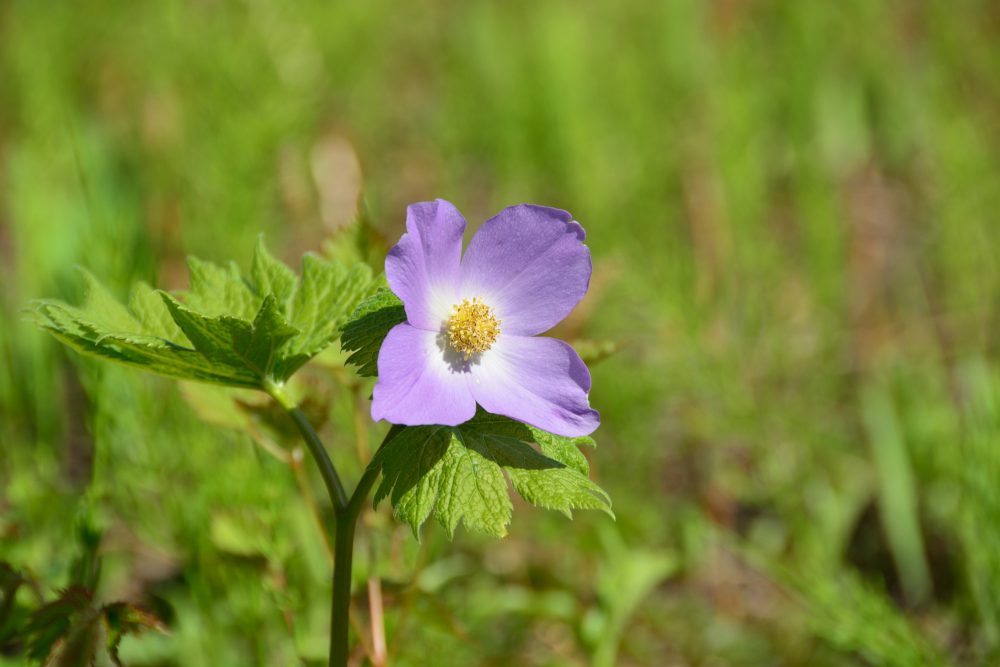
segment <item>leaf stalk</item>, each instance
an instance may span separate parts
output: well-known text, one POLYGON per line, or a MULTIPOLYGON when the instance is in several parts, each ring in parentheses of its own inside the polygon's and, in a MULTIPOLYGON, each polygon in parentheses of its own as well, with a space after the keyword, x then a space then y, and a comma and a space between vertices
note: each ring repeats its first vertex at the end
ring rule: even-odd
POLYGON ((347 508, 348 500, 344 487, 334 466, 320 438, 302 411, 287 394, 282 386, 271 381, 266 381, 263 388, 282 406, 292 419, 303 438, 306 445, 319 468, 320 473, 336 512, 341 512, 347 508))

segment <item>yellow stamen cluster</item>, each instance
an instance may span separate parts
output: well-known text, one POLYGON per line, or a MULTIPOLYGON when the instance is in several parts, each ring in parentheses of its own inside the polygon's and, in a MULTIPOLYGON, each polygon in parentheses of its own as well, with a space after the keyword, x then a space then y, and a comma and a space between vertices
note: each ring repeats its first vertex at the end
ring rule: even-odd
POLYGON ((453 311, 447 322, 447 333, 450 344, 457 351, 463 354, 466 359, 490 349, 497 339, 500 332, 500 320, 496 318, 492 309, 477 298, 465 299, 453 307, 453 311))

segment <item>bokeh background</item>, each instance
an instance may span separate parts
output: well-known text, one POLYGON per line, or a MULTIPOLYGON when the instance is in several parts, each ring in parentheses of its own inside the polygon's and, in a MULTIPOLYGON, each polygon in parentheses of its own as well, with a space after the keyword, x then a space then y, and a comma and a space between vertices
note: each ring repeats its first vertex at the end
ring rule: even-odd
MULTIPOLYGON (((420 544, 383 509, 364 517, 356 591, 357 665, 987 665, 1000 661, 1000 262, 1000 7, 987 0, 840 1, 674 0, 455 2, 87 1, 5 0, 0 13, 0 559, 36 577, 46 596, 70 580, 73 563, 99 535, 102 599, 132 598, 158 610, 172 633, 125 640, 122 657, 130 665, 315 665, 325 655, 329 563, 316 520, 330 515, 311 463, 289 455, 282 430, 267 430, 266 410, 237 409, 227 395, 81 359, 23 320, 22 308, 38 297, 80 298, 82 265, 123 296, 138 278, 172 289, 186 286, 185 255, 247 264, 258 233, 290 264, 307 250, 366 259, 376 266, 402 230, 406 203, 444 196, 458 205, 474 225, 508 204, 526 201, 568 208, 586 227, 596 264, 591 294, 559 331, 593 359, 593 403, 604 414, 592 470, 614 500, 617 520, 580 512, 573 521, 519 504, 509 538, 499 541, 427 525, 420 544), (382 595, 388 659, 372 647, 369 584, 382 595)), ((366 420, 367 385, 353 381, 334 350, 306 372, 301 384, 338 464, 353 482, 384 428, 366 420)))

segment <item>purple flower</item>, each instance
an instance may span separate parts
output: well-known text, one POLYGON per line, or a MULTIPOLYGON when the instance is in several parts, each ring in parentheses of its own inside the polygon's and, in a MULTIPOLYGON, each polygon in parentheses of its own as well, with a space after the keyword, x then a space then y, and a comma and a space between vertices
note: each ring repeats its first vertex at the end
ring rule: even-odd
POLYGON ((373 394, 372 419, 407 425, 458 425, 474 417, 477 403, 489 412, 510 417, 562 436, 581 436, 595 431, 600 415, 589 406, 590 374, 580 357, 567 343, 538 335, 561 321, 586 294, 592 270, 584 229, 564 210, 524 204, 507 208, 483 224, 462 256, 462 242, 466 223, 460 212, 446 200, 414 204, 407 208, 406 232, 386 258, 385 272, 391 289, 404 303, 407 321, 393 328, 383 342, 378 359, 379 378, 373 394))

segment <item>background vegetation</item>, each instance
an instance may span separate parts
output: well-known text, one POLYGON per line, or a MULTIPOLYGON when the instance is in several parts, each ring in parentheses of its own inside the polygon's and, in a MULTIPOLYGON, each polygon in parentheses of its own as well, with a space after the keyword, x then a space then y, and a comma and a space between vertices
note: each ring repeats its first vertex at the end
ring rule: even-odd
MULTIPOLYGON (((369 585, 382 593, 390 665, 981 665, 1000 660, 1000 309, 1000 10, 988 0, 793 2, 750 0, 434 2, 4 1, 0 10, 0 558, 36 578, 45 596, 69 582, 71 565, 99 535, 102 599, 135 599, 159 612, 172 633, 124 640, 121 655, 128 665, 286 665, 325 655, 329 561, 305 490, 321 488, 311 465, 296 458, 264 409, 236 408, 226 395, 80 359, 23 320, 21 310, 33 297, 79 298, 81 264, 122 294, 135 279, 184 288, 184 255, 245 262, 262 230, 275 253, 294 263, 305 250, 365 257, 375 265, 402 229, 405 204, 440 196, 454 201, 475 224, 507 204, 527 201, 565 207, 586 225, 596 261, 591 295, 558 333, 595 357, 593 402, 603 413, 593 473, 614 498, 618 521, 583 512, 572 520, 521 505, 504 541, 427 526, 419 544, 382 509, 364 517, 356 606, 362 660, 382 661, 370 631, 369 585)), ((339 463, 353 481, 384 428, 366 422, 368 386, 353 384, 330 352, 300 386, 339 463)))

